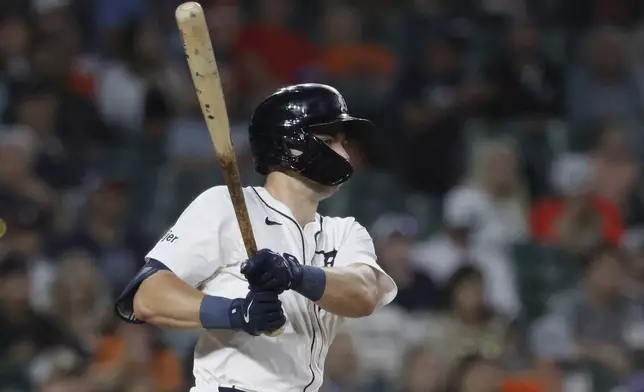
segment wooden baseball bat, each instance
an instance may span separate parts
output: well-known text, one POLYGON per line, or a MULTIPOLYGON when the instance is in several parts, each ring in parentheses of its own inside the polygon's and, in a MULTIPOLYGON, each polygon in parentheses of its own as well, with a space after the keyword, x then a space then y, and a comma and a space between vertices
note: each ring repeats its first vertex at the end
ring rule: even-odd
MULTIPOLYGON (((190 69, 193 82, 206 124, 218 158, 232 202, 247 253, 248 258, 252 258, 258 251, 243 193, 237 161, 231 138, 229 122, 218 69, 203 9, 198 2, 186 2, 177 7, 175 16, 182 39, 185 56, 190 69)), ((266 334, 273 337, 282 334, 283 329, 266 334)))

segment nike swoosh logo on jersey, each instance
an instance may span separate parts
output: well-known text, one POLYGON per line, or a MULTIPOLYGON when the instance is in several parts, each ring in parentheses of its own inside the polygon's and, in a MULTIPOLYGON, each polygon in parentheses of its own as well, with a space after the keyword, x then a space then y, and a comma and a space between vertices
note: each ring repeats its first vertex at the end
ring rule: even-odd
POLYGON ((249 303, 246 309, 246 310, 243 315, 243 318, 246 323, 249 323, 250 320, 249 315, 249 311, 251 307, 254 300, 254 297, 249 303))
POLYGON ((278 225, 282 225, 282 223, 275 221, 269 220, 268 216, 267 218, 266 216, 265 223, 265 224, 271 226, 278 225))

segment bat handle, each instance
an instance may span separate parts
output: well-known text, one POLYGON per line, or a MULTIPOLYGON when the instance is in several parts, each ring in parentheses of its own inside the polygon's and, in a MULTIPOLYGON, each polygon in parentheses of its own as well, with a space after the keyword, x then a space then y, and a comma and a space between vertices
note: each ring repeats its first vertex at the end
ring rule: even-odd
MULTIPOLYGON (((263 333, 265 336, 274 337, 280 336, 284 331, 284 326, 283 326, 279 329, 274 331, 266 332, 263 333)), ((244 261, 241 265, 241 269, 242 269, 246 266, 247 262, 248 261, 244 261)))

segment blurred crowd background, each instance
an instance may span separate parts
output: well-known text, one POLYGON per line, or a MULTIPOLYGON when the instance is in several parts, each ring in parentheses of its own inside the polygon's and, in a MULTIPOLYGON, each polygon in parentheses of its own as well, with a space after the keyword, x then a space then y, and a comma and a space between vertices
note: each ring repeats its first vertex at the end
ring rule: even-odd
MULTIPOLYGON (((381 264, 397 282, 400 292, 393 304, 364 319, 348 320, 328 355, 324 392, 439 392, 644 391, 644 179, 641 174, 644 149, 644 2, 631 0, 203 0, 219 65, 244 183, 262 184, 254 173, 246 139, 246 125, 254 106, 271 91, 286 84, 309 81, 328 83, 342 91, 352 112, 376 121, 379 131, 350 150, 359 173, 322 207, 326 215, 355 216, 373 235, 381 264)), ((145 254, 197 193, 222 182, 183 56, 173 15, 177 0, 0 0, 0 391, 177 392, 189 390, 195 332, 169 332, 117 322, 112 307, 114 298, 141 265, 145 254)))

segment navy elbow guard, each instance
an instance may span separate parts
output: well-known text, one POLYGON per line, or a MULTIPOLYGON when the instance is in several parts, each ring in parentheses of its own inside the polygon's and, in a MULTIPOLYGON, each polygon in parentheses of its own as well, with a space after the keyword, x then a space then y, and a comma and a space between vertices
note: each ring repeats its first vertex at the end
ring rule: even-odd
POLYGON ((115 307, 115 311, 118 317, 129 323, 139 324, 144 323, 135 317, 133 304, 135 295, 139 287, 143 281, 153 275, 157 272, 163 270, 171 270, 161 262, 151 258, 139 271, 126 287, 116 300, 115 307))

